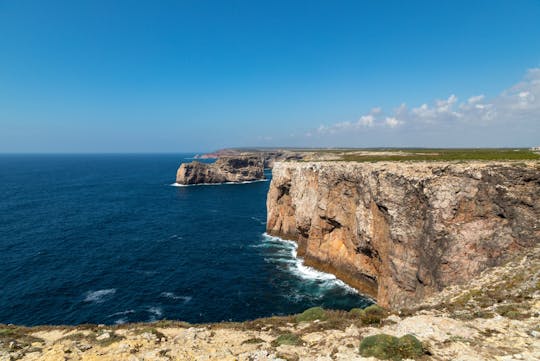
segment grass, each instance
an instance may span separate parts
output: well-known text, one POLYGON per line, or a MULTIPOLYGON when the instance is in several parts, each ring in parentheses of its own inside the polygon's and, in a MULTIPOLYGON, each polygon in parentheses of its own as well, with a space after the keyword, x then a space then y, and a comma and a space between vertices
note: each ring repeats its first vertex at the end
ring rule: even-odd
POLYGON ((161 332, 156 329, 157 328, 151 327, 143 327, 145 328, 136 329, 134 330, 136 334, 140 335, 141 334, 146 333, 154 335, 158 340, 162 340, 160 339, 165 338, 167 337, 161 332))
POLYGON ((510 160, 514 161, 525 160, 540 160, 540 154, 531 151, 527 148, 280 148, 233 148, 232 150, 244 152, 255 152, 253 153, 284 150, 295 153, 315 155, 315 160, 318 156, 329 155, 347 161, 371 162, 382 161, 468 161, 472 160, 489 161, 496 161, 510 160))
POLYGON ((88 344, 96 344, 103 347, 106 347, 112 344, 120 341, 126 338, 122 336, 113 331, 109 332, 109 337, 101 339, 98 339, 99 335, 97 333, 93 332, 86 333, 80 332, 73 333, 65 336, 61 338, 55 342, 62 342, 67 340, 78 343, 82 342, 86 342, 88 344))
POLYGON ((8 344, 13 343, 13 347, 20 349, 31 346, 32 343, 37 342, 41 343, 44 341, 36 337, 30 335, 26 333, 26 328, 14 326, 8 326, 0 325, 0 349, 3 344, 4 347, 10 345, 8 344))
POLYGON ((540 154, 521 148, 517 149, 499 148, 501 149, 489 148, 479 149, 391 149, 386 151, 394 153, 398 152, 401 154, 386 154, 381 150, 375 150, 370 154, 357 154, 358 151, 344 151, 341 156, 342 160, 349 161, 369 162, 380 161, 470 161, 474 160, 487 161, 496 161, 509 160, 513 161, 526 160, 540 160, 540 154))

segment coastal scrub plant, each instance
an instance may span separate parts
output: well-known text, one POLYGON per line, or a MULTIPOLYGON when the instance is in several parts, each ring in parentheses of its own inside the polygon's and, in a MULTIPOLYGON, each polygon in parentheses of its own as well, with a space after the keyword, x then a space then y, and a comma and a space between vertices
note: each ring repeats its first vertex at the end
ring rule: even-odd
POLYGON ((299 322, 305 322, 318 320, 323 321, 327 319, 327 315, 326 312, 323 308, 319 307, 313 307, 306 310, 300 314, 296 316, 296 321, 299 322))
POLYGON ((271 344, 275 347, 283 345, 290 345, 295 346, 300 345, 304 342, 303 341, 299 336, 293 333, 288 332, 278 336, 271 344))
POLYGON ((405 359, 415 359, 421 356, 425 353, 421 342, 415 337, 409 334, 403 336, 399 338, 397 337, 385 334, 378 334, 366 337, 361 341, 359 349, 360 355, 364 357, 374 357, 383 360, 399 361, 405 359))
POLYGON ((354 308, 348 312, 355 317, 360 318, 363 323, 369 325, 380 324, 383 319, 387 316, 387 311, 383 308, 379 306, 374 304, 374 305, 369 306, 364 309, 354 308))

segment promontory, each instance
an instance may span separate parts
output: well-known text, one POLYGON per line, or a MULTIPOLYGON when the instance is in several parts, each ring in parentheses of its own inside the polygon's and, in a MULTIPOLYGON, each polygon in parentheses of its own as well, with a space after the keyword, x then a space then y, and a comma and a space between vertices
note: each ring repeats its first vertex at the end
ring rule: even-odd
POLYGON ((196 161, 189 163, 184 163, 178 168, 176 179, 176 183, 182 185, 209 184, 230 183, 238 183, 265 179, 263 158, 257 157, 223 157, 218 159, 215 163, 204 163, 196 161))

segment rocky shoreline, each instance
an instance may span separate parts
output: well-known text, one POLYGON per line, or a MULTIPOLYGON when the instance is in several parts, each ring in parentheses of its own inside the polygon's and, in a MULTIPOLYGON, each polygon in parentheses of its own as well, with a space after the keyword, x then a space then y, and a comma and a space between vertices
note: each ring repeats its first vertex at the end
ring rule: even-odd
MULTIPOLYGON (((486 270, 466 285, 450 287, 434 297, 430 297, 412 309, 364 313, 354 310, 349 312, 313 309, 299 315, 266 318, 239 323, 225 323, 192 325, 176 321, 160 321, 151 323, 110 326, 100 325, 22 327, 9 325, 0 325, 0 360, 46 361, 67 360, 136 360, 166 361, 171 360, 306 361, 374 361, 373 348, 359 347, 373 340, 386 340, 392 337, 412 336, 421 343, 420 354, 411 358, 422 360, 485 361, 540 360, 540 246, 527 250, 525 255, 515 256, 506 264, 486 270)), ((402 350, 384 347, 374 351, 393 352, 394 360, 402 359, 402 350)))

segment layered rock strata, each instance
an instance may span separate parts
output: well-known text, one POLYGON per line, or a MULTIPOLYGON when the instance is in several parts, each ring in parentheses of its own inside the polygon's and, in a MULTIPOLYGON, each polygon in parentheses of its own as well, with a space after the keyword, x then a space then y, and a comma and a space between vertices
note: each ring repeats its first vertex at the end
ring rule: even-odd
POLYGON ((196 161, 189 163, 184 163, 178 168, 176 179, 176 183, 184 185, 222 183, 231 182, 235 183, 265 179, 263 161, 258 157, 225 157, 219 159, 214 163, 203 163, 196 161))
POLYGON ((267 230, 269 234, 298 241, 298 255, 304 258, 305 264, 333 273, 356 288, 375 297, 382 306, 396 308, 413 304, 449 285, 464 283, 488 267, 498 265, 510 255, 538 244, 540 239, 540 164, 536 162, 521 163, 493 162, 446 163, 440 162, 379 162, 375 163, 325 162, 297 163, 275 163, 267 204, 268 213, 267 230))

